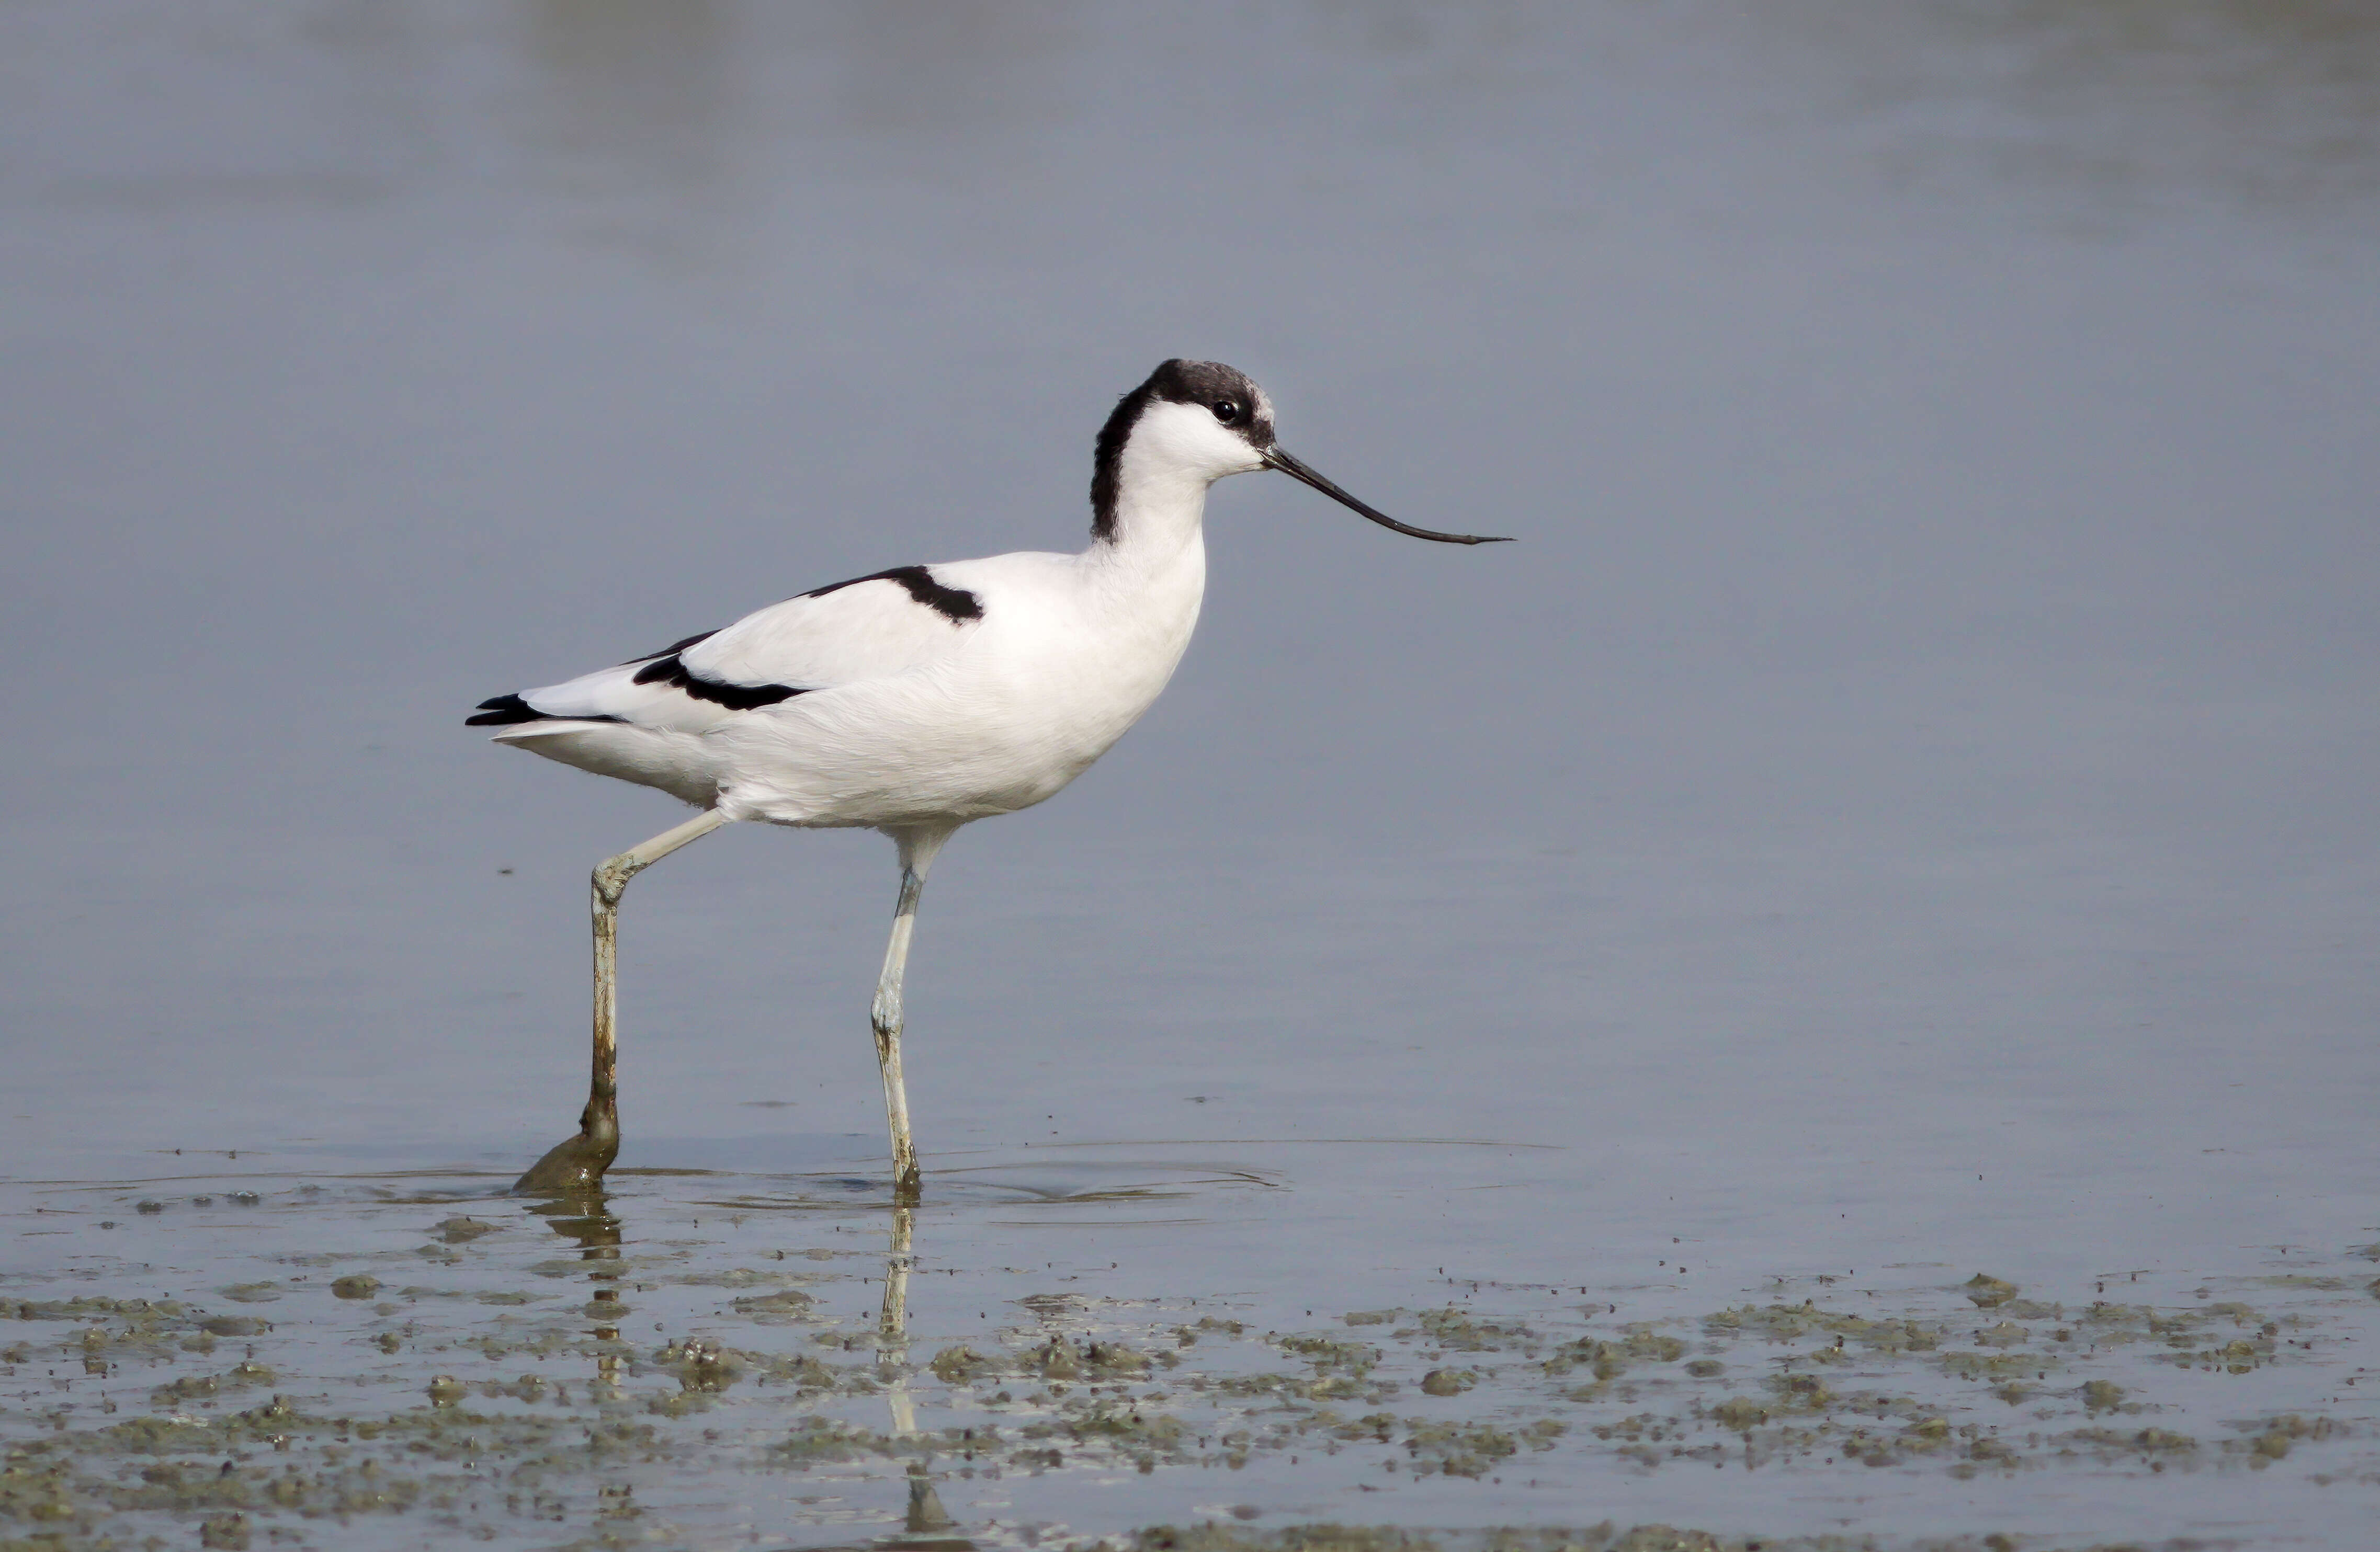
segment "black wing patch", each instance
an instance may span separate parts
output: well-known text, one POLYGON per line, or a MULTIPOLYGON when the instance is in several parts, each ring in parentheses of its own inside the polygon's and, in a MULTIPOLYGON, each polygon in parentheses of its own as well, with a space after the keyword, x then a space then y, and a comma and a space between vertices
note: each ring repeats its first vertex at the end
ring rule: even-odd
POLYGON ((605 722, 623 722, 624 719, 610 715, 585 715, 567 718, 558 718, 533 709, 517 694, 507 694, 488 699, 480 704, 479 714, 467 718, 465 726, 517 724, 543 720, 564 720, 605 722))
POLYGON ((674 651, 647 664, 634 675, 633 683, 643 685, 664 683, 682 690, 693 698, 710 702, 734 710, 745 710, 775 704, 807 692, 807 688, 778 685, 747 685, 710 681, 694 676, 684 665, 677 652, 674 651))
POLYGON ((885 580, 898 584, 907 591, 914 601, 936 611, 954 624, 981 618, 984 612, 978 596, 969 590, 948 587, 936 581, 924 564, 913 564, 831 584, 800 595, 815 599, 866 581, 885 580))
MULTIPOLYGON (((718 634, 715 630, 691 635, 651 657, 632 678, 637 685, 665 683, 695 698, 735 710, 747 710, 779 703, 808 692, 808 688, 781 685, 747 685, 699 679, 684 666, 680 654, 718 634)), ((982 600, 974 592, 940 584, 924 564, 912 564, 828 585, 800 595, 815 599, 866 581, 887 580, 900 585, 917 603, 934 610, 954 624, 983 617, 982 600)), ((625 722, 628 719, 609 715, 556 716, 537 710, 516 693, 486 699, 465 725, 510 725, 543 720, 625 722)))

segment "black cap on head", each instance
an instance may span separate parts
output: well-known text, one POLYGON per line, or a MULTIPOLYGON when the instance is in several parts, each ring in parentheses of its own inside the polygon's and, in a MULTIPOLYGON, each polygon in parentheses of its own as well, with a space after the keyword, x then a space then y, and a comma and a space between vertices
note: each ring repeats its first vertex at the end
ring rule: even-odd
POLYGON ((1159 402, 1197 405, 1208 409, 1260 453, 1272 445, 1273 432, 1268 403, 1256 384, 1238 370, 1215 362, 1173 358, 1161 363, 1145 382, 1121 397, 1098 435, 1095 453, 1095 471, 1090 492, 1094 513, 1093 536, 1101 539, 1113 538, 1120 458, 1133 427, 1148 405, 1159 402))
POLYGON ((1091 496, 1094 511, 1093 536, 1103 540, 1114 539, 1121 455, 1132 430, 1149 405, 1158 402, 1200 406, 1214 415, 1218 422, 1246 441, 1260 456, 1261 466, 1291 476, 1377 524, 1402 534, 1439 542, 1466 545, 1510 541, 1500 537, 1457 534, 1415 527, 1394 519, 1363 503, 1279 447, 1276 442, 1269 404, 1260 389, 1241 371, 1221 363, 1174 358, 1161 363, 1147 381, 1120 399, 1098 436, 1091 496))

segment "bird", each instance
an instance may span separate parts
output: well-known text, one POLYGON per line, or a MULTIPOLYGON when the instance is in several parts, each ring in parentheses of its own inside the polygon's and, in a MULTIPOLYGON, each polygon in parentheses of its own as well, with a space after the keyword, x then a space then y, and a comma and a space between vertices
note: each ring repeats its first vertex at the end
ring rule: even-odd
POLYGON ((1398 534, 1462 546, 1510 540, 1408 527, 1358 500, 1280 447, 1270 398, 1242 371, 1217 362, 1170 358, 1117 402, 1095 439, 1089 544, 1078 553, 1028 552, 892 568, 815 588, 613 667, 482 701, 466 725, 494 728, 493 742, 671 794, 699 813, 595 867, 590 882, 594 967, 591 1083, 578 1130, 518 1177, 516 1194, 552 1196, 598 1191, 619 1149, 616 993, 617 912, 629 880, 663 857, 731 822, 878 830, 895 843, 900 878, 891 937, 869 1012, 890 1131, 895 1203, 914 1206, 923 1191, 902 1074, 903 988, 919 899, 933 862, 961 826, 1043 803, 1080 775, 1143 716, 1170 680, 1192 636, 1205 590, 1204 508, 1210 485, 1235 473, 1278 470, 1398 534))

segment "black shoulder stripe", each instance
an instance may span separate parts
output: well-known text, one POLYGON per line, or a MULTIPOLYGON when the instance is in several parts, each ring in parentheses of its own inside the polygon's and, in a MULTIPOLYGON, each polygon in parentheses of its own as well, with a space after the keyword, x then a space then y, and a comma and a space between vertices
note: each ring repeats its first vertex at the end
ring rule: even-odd
POLYGON ((815 599, 860 583, 880 580, 892 581, 906 590, 914 601, 932 609, 955 624, 982 617, 984 612, 978 596, 969 590, 948 587, 936 581, 924 564, 910 564, 824 586, 801 595, 815 599))
POLYGON ((719 632, 714 629, 693 635, 674 643, 653 653, 638 655, 625 661, 619 666, 677 654, 708 639, 719 632))
POLYGON ((546 720, 623 723, 624 719, 614 716, 598 714, 562 718, 540 711, 531 707, 517 694, 507 694, 484 700, 479 707, 480 714, 467 718, 466 726, 509 725, 546 720))
POLYGON ((664 683, 682 690, 691 697, 717 704, 733 710, 751 709, 781 702, 808 691, 799 687, 780 685, 745 685, 710 681, 696 677, 684 665, 674 651, 648 663, 634 675, 634 682, 640 685, 664 683))

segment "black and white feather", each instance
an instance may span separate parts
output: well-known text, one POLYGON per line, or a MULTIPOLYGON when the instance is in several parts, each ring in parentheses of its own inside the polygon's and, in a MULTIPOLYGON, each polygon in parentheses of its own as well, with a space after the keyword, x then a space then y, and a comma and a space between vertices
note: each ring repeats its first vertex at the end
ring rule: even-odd
POLYGON ((492 697, 468 722, 495 729, 495 739, 585 770, 656 787, 724 816, 805 826, 945 827, 1036 804, 1065 786, 1142 715, 1171 676, 1194 629, 1206 579, 1202 524, 1207 489, 1217 478, 1269 467, 1287 472, 1382 524, 1437 540, 1476 540, 1404 527, 1348 496, 1277 447, 1269 401, 1244 374, 1217 363, 1172 360, 1121 400, 1098 436, 1092 492, 1093 543, 1076 555, 1030 552, 890 570, 817 588, 655 653, 558 684, 492 697))

